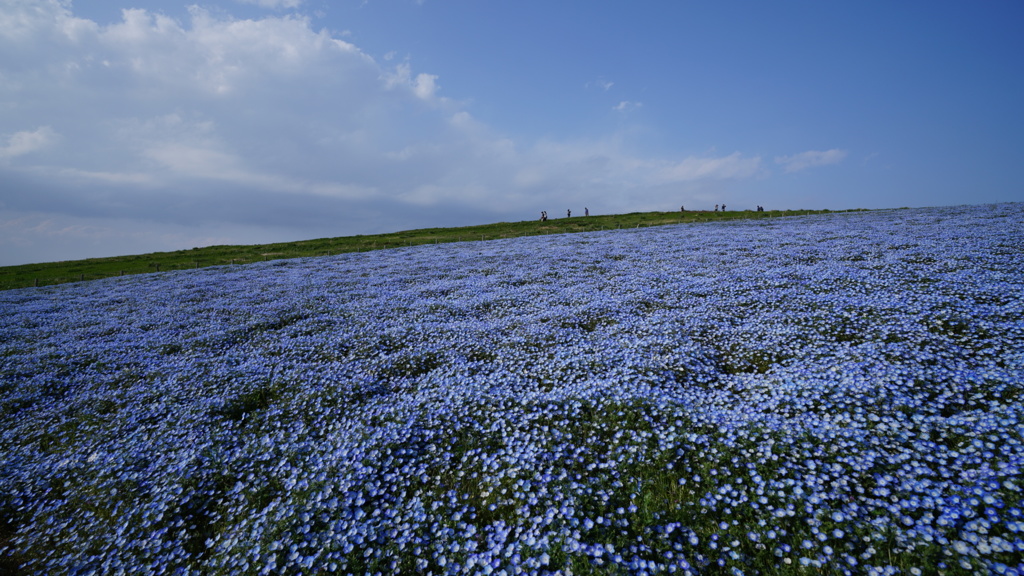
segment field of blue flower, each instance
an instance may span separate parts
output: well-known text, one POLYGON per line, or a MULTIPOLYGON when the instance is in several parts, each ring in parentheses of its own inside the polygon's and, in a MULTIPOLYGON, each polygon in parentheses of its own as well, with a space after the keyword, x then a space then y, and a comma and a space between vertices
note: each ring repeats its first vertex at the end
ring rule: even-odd
POLYGON ((1024 265, 1024 203, 987 206, 881 211, 534 237, 411 248, 130 277, 0 293, 0 571, 25 574, 955 574, 1024 574, 1024 265))

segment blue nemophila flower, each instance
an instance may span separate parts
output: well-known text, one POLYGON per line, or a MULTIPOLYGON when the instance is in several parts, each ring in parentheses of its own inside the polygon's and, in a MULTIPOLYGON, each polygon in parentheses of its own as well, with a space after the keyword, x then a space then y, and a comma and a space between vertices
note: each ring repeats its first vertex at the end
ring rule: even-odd
POLYGON ((817 569, 854 574, 953 571, 1021 572, 1021 500, 1024 277, 1015 262, 1024 232, 1024 206, 1014 205, 889 211, 527 238, 265 263, 0 293, 0 465, 1 565, 18 564, 21 573, 480 573, 533 574, 594 570, 640 573, 767 573, 817 569))

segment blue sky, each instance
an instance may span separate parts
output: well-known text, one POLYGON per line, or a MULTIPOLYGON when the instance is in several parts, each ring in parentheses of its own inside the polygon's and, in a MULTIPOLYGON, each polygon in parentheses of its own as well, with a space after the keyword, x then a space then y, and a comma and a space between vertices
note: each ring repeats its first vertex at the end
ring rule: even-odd
POLYGON ((536 219, 541 210, 601 213, 710 208, 877 208, 1024 201, 1024 5, 1019 2, 668 2, 436 0, 366 0, 333 2, 296 0, 222 1, 193 5, 163 1, 81 2, 0 0, 0 265, 181 249, 213 244, 239 244, 536 219))

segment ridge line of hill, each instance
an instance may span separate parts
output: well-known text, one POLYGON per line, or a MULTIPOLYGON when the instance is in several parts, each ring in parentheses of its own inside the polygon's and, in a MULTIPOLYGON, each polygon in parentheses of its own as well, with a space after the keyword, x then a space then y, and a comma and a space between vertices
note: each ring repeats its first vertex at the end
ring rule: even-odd
POLYGON ((716 222, 842 212, 864 211, 865 208, 839 211, 821 210, 727 211, 643 212, 510 222, 451 228, 430 228, 369 235, 344 236, 268 244, 211 246, 175 251, 0 267, 0 290, 45 286, 125 275, 249 263, 268 260, 331 255, 348 252, 360 252, 425 244, 443 243, 641 227, 686 223, 716 222))

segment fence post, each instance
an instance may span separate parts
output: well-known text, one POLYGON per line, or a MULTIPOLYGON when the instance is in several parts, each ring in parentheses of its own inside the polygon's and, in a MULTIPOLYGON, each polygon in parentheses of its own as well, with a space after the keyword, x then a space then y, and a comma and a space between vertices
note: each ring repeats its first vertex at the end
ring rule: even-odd
POLYGON ((38 278, 35 278, 34 281, 34 287, 38 287, 39 283, 39 282, 38 278))

